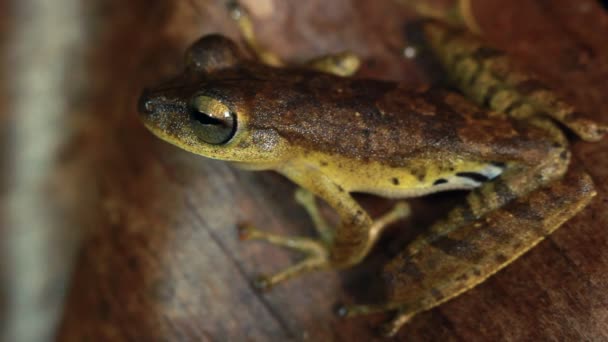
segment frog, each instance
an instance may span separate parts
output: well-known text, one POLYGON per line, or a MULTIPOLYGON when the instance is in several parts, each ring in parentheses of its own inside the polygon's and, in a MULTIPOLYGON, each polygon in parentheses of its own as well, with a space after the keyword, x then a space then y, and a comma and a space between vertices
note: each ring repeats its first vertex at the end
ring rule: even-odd
POLYGON ((461 27, 435 19, 425 20, 419 28, 456 90, 436 86, 413 87, 399 82, 355 77, 361 62, 356 55, 347 52, 318 57, 308 63, 290 64, 260 46, 255 37, 250 16, 237 2, 229 2, 229 10, 244 37, 245 51, 225 35, 211 34, 196 40, 186 52, 184 71, 168 82, 144 90, 137 105, 142 123, 157 137, 182 149, 204 157, 221 160, 248 171, 275 171, 299 186, 294 197, 309 214, 319 238, 277 235, 248 225, 239 225, 238 235, 241 240, 259 240, 304 254, 304 259, 272 275, 259 276, 253 284, 263 291, 290 279, 316 271, 349 269, 364 260, 386 228, 412 214, 406 199, 451 190, 468 190, 466 198, 412 241, 385 266, 377 280, 384 283, 388 293, 385 303, 338 306, 337 314, 346 317, 392 311, 395 316, 381 327, 382 335, 393 336, 417 314, 433 308, 473 288, 520 257, 588 205, 596 194, 591 177, 582 169, 569 167, 572 159, 566 129, 584 141, 599 141, 607 131, 606 127, 583 116, 537 79, 514 67, 504 52, 488 48, 478 35, 465 28, 470 18, 461 27), (398 200, 392 209, 374 219, 355 199, 352 193, 367 193, 398 200), (340 217, 338 225, 331 225, 317 207, 320 198, 340 217))

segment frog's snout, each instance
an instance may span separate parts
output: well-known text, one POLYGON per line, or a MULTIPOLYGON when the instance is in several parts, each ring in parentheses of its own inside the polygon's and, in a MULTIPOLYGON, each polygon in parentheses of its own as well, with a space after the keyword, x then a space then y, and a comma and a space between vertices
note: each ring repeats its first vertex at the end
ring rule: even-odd
POLYGON ((158 134, 162 133, 165 136, 176 136, 183 133, 190 123, 190 111, 188 103, 180 98, 176 97, 171 94, 166 94, 165 90, 160 91, 152 89, 144 89, 138 100, 137 107, 139 113, 139 117, 143 124, 150 130, 158 134))
MULTIPOLYGON (((151 90, 144 89, 138 101, 137 107, 140 114, 140 118, 145 122, 156 122, 164 117, 166 118, 167 114, 172 114, 185 113, 187 110, 187 105, 182 100, 151 90)), ((178 118, 172 116, 174 120, 178 118)))

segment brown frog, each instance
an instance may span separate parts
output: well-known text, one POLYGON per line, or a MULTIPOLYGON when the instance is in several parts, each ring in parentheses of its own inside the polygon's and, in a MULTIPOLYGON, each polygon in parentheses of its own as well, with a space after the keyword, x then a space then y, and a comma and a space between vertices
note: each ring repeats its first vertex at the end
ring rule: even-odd
POLYGON ((567 172, 571 154, 559 121, 585 140, 598 141, 607 129, 584 118, 534 78, 516 70, 502 52, 486 48, 476 36, 433 20, 422 23, 421 30, 452 81, 470 100, 454 92, 432 88, 413 89, 395 82, 352 78, 360 62, 349 53, 322 57, 302 66, 288 66, 256 43, 248 17, 238 6, 232 7, 233 14, 257 59, 247 59, 232 41, 220 35, 208 35, 193 44, 186 54, 186 71, 171 82, 145 91, 138 106, 145 127, 162 139, 197 155, 228 161, 244 169, 277 171, 301 187, 295 195, 312 217, 320 238, 278 236, 247 226, 240 228, 240 238, 262 240, 307 254, 306 259, 274 275, 262 277, 255 282, 259 288, 268 288, 290 278, 313 271, 351 267, 364 259, 385 227, 409 214, 409 207, 402 201, 380 218, 374 219, 352 198, 351 192, 364 192, 392 198, 406 198, 455 189, 471 190, 465 200, 406 247, 382 272, 388 293, 387 303, 339 308, 340 315, 349 316, 393 309, 397 316, 383 328, 386 335, 392 335, 415 314, 440 304, 475 286, 516 259, 585 207, 596 193, 590 177, 581 171, 567 172), (340 224, 332 228, 317 211, 315 196, 324 200, 339 214, 340 224))

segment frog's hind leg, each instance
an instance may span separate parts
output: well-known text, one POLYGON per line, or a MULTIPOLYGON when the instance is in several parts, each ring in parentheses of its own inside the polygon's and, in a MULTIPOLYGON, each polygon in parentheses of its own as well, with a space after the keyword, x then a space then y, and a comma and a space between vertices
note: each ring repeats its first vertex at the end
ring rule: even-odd
POLYGON ((482 220, 468 224, 438 239, 432 244, 415 250, 407 249, 395 258, 384 270, 386 283, 388 287, 388 303, 381 305, 344 307, 337 312, 347 317, 387 310, 397 310, 397 315, 381 330, 388 335, 393 335, 416 314, 430 309, 457 296, 484 281, 529 250, 588 205, 596 193, 591 178, 585 173, 579 170, 570 170, 564 179, 552 183, 508 204, 500 209, 489 213, 482 220))
POLYGON ((473 12, 472 0, 459 0, 452 6, 445 9, 441 9, 437 6, 429 4, 428 0, 400 0, 401 3, 412 9, 418 14, 425 17, 435 19, 447 23, 452 26, 459 27, 465 27, 470 31, 476 34, 481 34, 482 31, 473 12))
MULTIPOLYGON (((226 4, 231 16, 236 22, 246 44, 249 49, 255 56, 260 61, 270 66, 281 67, 287 64, 277 55, 261 46, 257 40, 249 13, 235 0, 231 0, 226 4)), ((343 52, 339 53, 321 56, 304 63, 305 67, 339 76, 351 76, 356 73, 360 66, 361 62, 358 56, 350 52, 343 52)))
MULTIPOLYGON (((483 184, 468 194, 464 203, 457 206, 450 211, 445 219, 438 221, 432 225, 428 231, 420 236, 407 247, 413 253, 418 249, 423 247, 469 223, 479 220, 489 213, 498 209, 510 202, 552 182, 561 178, 567 171, 571 155, 568 146, 568 142, 560 129, 548 119, 533 118, 526 121, 528 125, 537 127, 547 132, 545 139, 550 142, 541 150, 522 151, 522 153, 532 152, 543 156, 532 165, 524 165, 511 162, 504 165, 504 171, 500 176, 483 184)), ((476 177, 473 173, 470 177, 476 177)))
POLYGON ((247 10, 240 5, 238 1, 234 0, 229 0, 226 5, 231 17, 235 20, 247 46, 257 59, 266 64, 271 66, 280 67, 285 65, 284 61, 282 61, 280 57, 272 52, 262 47, 257 40, 251 19, 247 10))
POLYGON ((260 289, 268 289, 274 285, 304 272, 317 269, 327 260, 327 250, 324 245, 319 243, 313 239, 302 237, 293 237, 283 236, 261 231, 247 225, 239 226, 239 238, 242 240, 262 240, 272 244, 300 251, 306 254, 306 258, 278 273, 271 276, 259 276, 255 281, 254 285, 260 289))
MULTIPOLYGON (((534 151, 544 156, 533 165, 526 166, 516 163, 506 163, 503 172, 499 177, 485 183, 468 194, 464 203, 457 206, 449 212, 446 218, 435 223, 423 234, 410 243, 402 254, 389 265, 386 273, 395 279, 390 285, 393 304, 384 305, 385 309, 404 309, 388 330, 393 331, 410 317, 418 312, 426 310, 456 296, 481 282, 539 242, 543 237, 534 235, 542 229, 554 230, 588 202, 588 197, 568 195, 561 183, 553 183, 563 177, 568 167, 570 155, 566 139, 557 126, 547 119, 534 118, 528 120, 528 124, 544 129, 548 133, 546 138, 554 143, 547 144, 546 150, 534 151), (563 216, 559 208, 548 206, 544 211, 537 198, 546 197, 553 194, 566 196, 565 200, 572 201, 562 206, 563 216), (537 207, 524 210, 526 205, 539 205, 538 221, 520 222, 537 207), (519 228, 518 236, 496 233, 495 224, 514 230, 519 228), (412 285, 402 286, 399 277, 411 278, 412 285), (558 224, 555 217, 564 217, 558 224), (523 226, 513 227, 512 221, 523 226), (410 303, 407 307, 401 307, 403 302, 410 303), (549 184, 558 184, 545 188, 549 184), (519 210, 515 216, 515 209, 519 210)), ((579 177, 585 185, 578 187, 592 193, 593 187, 587 175, 579 177)), ((353 314, 383 307, 358 307, 353 310, 353 314)))
POLYGON ((470 99, 479 104, 518 120, 536 117, 549 117, 567 127, 585 141, 599 141, 608 131, 608 125, 595 122, 564 100, 555 92, 544 84, 541 79, 512 62, 506 53, 487 46, 484 42, 477 37, 436 22, 425 22, 422 27, 427 44, 445 70, 451 84, 457 87, 470 99))

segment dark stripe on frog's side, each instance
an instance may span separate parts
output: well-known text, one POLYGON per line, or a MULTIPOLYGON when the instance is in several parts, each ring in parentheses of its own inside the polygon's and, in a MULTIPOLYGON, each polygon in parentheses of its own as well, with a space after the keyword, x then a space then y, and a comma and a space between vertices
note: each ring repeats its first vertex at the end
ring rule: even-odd
POLYGON ((434 186, 448 183, 449 182, 445 179, 441 178, 442 179, 437 179, 433 184, 434 186))
POLYGON ((476 182, 481 183, 485 182, 489 180, 489 178, 479 173, 473 172, 460 172, 455 174, 457 175, 455 176, 466 178, 468 178, 476 182))

